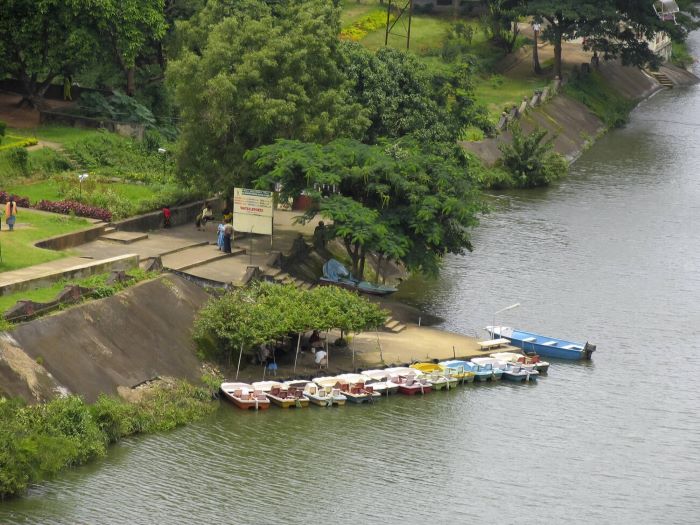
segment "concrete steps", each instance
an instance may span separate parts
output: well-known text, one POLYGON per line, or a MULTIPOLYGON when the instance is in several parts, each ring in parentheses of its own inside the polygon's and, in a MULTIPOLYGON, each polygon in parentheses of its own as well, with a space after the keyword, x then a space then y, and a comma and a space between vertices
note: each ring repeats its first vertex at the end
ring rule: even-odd
POLYGON ((406 326, 398 321, 393 319, 392 317, 387 317, 384 327, 385 330, 394 333, 399 333, 404 330, 406 326))
POLYGON ((229 254, 219 251, 215 244, 206 244, 192 247, 169 254, 162 257, 163 264, 164 268, 183 271, 221 259, 246 253, 244 249, 235 249, 229 254))
POLYGON ((107 233, 99 237, 100 240, 108 241, 123 244, 129 244, 133 243, 137 241, 143 240, 148 238, 148 234, 139 232, 116 231, 113 227, 111 232, 107 232, 109 228, 104 231, 106 231, 107 233))
POLYGON ((663 73, 654 71, 648 71, 649 74, 661 85, 665 88, 672 89, 674 86, 674 84, 668 76, 663 73))
POLYGON ((263 276, 268 278, 279 284, 283 284, 287 285, 290 284, 302 290, 311 290, 316 284, 292 276, 283 270, 275 268, 271 268, 264 272, 263 276))

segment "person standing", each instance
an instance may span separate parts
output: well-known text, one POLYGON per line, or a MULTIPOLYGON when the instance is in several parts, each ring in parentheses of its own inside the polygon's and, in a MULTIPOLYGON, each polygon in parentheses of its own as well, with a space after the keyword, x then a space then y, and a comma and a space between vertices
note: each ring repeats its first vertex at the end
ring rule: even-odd
POLYGON ((164 206, 162 210, 163 216, 163 220, 164 228, 170 228, 171 224, 171 212, 170 208, 168 205, 164 206))
POLYGON ((223 251, 230 254, 232 251, 232 246, 233 226, 231 223, 227 223, 224 227, 223 247, 223 251))
POLYGON ((10 231, 13 231, 14 226, 16 221, 17 209, 17 204, 15 200, 14 196, 10 196, 5 208, 6 222, 8 226, 10 231))

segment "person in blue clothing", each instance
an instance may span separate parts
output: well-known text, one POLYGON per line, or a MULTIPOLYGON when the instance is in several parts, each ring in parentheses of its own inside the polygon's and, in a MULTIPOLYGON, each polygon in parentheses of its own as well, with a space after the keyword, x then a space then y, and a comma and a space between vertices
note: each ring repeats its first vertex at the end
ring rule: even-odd
POLYGON ((218 225, 217 230, 217 245, 219 250, 222 251, 224 248, 224 231, 225 227, 223 222, 218 225))

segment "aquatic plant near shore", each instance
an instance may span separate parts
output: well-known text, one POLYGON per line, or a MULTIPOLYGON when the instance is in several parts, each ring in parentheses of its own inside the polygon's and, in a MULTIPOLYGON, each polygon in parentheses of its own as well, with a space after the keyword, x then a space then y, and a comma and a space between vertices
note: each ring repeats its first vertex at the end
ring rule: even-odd
POLYGON ((183 424, 200 418, 214 410, 217 405, 211 402, 212 393, 209 389, 195 386, 184 381, 173 380, 143 391, 140 399, 132 404, 119 398, 102 395, 93 405, 87 404, 78 396, 69 396, 38 405, 26 406, 19 400, 0 398, 0 499, 20 494, 30 485, 52 477, 65 468, 85 463, 106 453, 107 445, 134 434, 169 430, 183 424))

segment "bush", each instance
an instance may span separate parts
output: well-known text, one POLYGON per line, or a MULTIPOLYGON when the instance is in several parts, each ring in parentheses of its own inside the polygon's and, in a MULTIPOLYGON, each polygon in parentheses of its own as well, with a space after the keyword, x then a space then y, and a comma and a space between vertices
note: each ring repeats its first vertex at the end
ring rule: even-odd
POLYGON ((545 141, 547 134, 545 130, 536 129, 526 136, 522 131, 518 123, 511 127, 512 135, 512 144, 501 144, 499 147, 502 153, 502 165, 513 177, 515 183, 518 187, 527 188, 545 186, 565 175, 568 169, 568 163, 561 155, 553 151, 553 137, 545 141))
POLYGON ((37 175, 41 177, 46 178, 57 173, 74 169, 74 167, 70 160, 62 152, 49 148, 42 148, 32 154, 29 160, 29 170, 33 175, 37 175))
POLYGON ((112 218, 112 213, 108 210, 83 204, 75 201, 60 201, 56 202, 52 201, 42 200, 35 207, 36 209, 61 214, 73 214, 77 216, 91 218, 100 220, 104 222, 110 222, 112 218))
MULTIPOLYGON (((14 197, 18 207, 28 208, 31 207, 29 199, 30 198, 17 196, 15 195, 14 197)), ((11 195, 4 191, 0 190, 0 204, 4 204, 8 202, 11 195)))
POLYGON ((24 176, 26 176, 29 174, 28 165, 28 152, 22 147, 14 147, 9 150, 8 155, 8 159, 11 166, 24 176))
POLYGON ((21 493, 31 484, 53 477, 64 468, 85 463, 106 453, 106 446, 132 434, 170 429, 208 414, 217 406, 210 402, 211 396, 207 389, 191 385, 183 381, 177 381, 172 384, 161 385, 144 394, 141 401, 135 404, 130 404, 120 399, 101 395, 91 407, 78 396, 70 396, 57 399, 41 405, 26 406, 20 401, 0 398, 0 499, 21 493))
MULTIPOLYGON (((365 37, 368 33, 386 26, 386 11, 375 11, 354 22, 352 25, 341 30, 340 34, 340 38, 345 40, 358 41, 365 37)), ((391 18, 396 18, 393 14, 391 18)))

